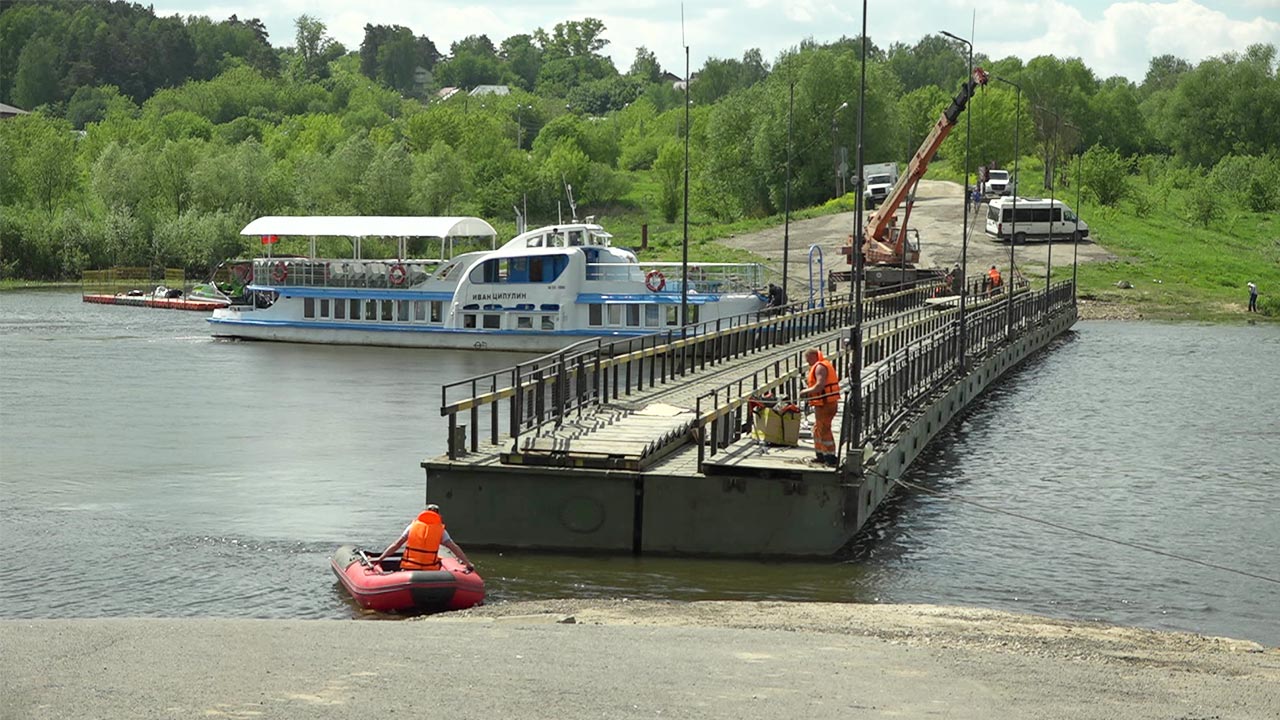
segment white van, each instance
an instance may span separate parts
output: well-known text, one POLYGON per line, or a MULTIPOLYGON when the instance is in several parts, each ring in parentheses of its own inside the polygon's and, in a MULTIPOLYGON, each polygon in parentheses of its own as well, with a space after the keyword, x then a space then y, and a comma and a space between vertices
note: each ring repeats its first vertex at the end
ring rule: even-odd
POLYGON ((985 232, 1001 240, 1012 240, 1016 243, 1023 243, 1029 238, 1048 239, 1052 229, 1052 238, 1065 240, 1072 239, 1078 228, 1079 240, 1088 237, 1089 229, 1085 222, 1078 219, 1074 212, 1061 201, 1036 198, 1016 198, 1016 224, 1014 216, 1015 197, 997 197, 989 202, 985 232))

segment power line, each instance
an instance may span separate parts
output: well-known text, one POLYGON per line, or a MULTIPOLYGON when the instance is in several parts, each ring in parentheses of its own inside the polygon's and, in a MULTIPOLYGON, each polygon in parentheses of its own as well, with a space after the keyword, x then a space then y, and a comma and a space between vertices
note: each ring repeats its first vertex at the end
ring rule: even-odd
POLYGON ((891 483, 898 483, 907 488, 946 499, 974 506, 992 513, 1005 515, 1054 528, 1066 532, 1143 551, 1186 562, 1275 584, 1280 584, 1280 579, 1176 554, 1165 550, 1129 541, 1115 539, 1095 533, 991 506, 975 501, 953 496, 900 478, 896 480, 877 472, 868 471, 891 483))

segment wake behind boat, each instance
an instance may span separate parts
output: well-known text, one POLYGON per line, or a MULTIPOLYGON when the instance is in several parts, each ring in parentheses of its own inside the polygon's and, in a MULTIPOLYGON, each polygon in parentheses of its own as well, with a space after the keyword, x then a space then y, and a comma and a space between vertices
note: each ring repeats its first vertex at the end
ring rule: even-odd
POLYGON ((345 259, 256 258, 249 292, 255 302, 216 311, 210 319, 215 337, 315 343, 550 352, 590 337, 627 337, 720 319, 732 324, 765 307, 763 267, 747 263, 704 263, 689 267, 688 318, 680 319, 682 266, 677 263, 640 263, 633 251, 612 246, 612 236, 591 218, 525 231, 498 248, 450 256, 455 240, 494 240, 497 232, 484 220, 471 217, 263 217, 246 226, 241 235, 351 237, 354 257, 345 259), (441 251, 440 258, 369 260, 359 258, 360 239, 367 237, 397 237, 403 258, 406 237, 436 238, 441 251))

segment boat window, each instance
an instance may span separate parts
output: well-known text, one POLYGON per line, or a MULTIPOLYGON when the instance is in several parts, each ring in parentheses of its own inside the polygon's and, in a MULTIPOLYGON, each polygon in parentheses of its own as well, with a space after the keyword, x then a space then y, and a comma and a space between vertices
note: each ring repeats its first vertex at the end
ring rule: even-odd
POLYGON ((551 315, 543 315, 541 324, 542 326, 542 330, 555 330, 555 316, 551 315))
POLYGON ((315 318, 315 302, 314 298, 308 297, 304 299, 304 318, 315 318))
POLYGON ((573 247, 584 245, 584 230, 571 230, 567 232, 567 245, 573 247))
POLYGON ((361 301, 357 299, 351 299, 349 302, 349 318, 352 320, 361 320, 361 301))
POLYGON ((679 308, 675 305, 668 305, 666 308, 666 326, 679 326, 679 308))
POLYGON ((542 304, 540 308, 541 310, 555 312, 560 310, 560 304, 542 304))
POLYGON ((499 329, 501 326, 501 315, 495 314, 485 314, 483 320, 484 328, 489 329, 499 329))
POLYGON ((532 329, 533 325, 532 321, 532 317, 523 315, 517 317, 517 329, 532 329))
POLYGON ((588 306, 589 320, 589 326, 598 327, 603 324, 603 306, 600 304, 591 304, 588 306))
POLYGON ((608 232, 594 231, 590 234, 591 244, 605 246, 609 245, 609 240, 612 236, 608 232))
POLYGON ((393 301, 389 300, 382 300, 382 320, 389 322, 393 320, 393 301))
POLYGON ((547 256, 490 259, 478 264, 471 272, 470 277, 472 283, 547 283, 555 281, 569 264, 569 255, 551 255, 547 256))
POLYGON ((319 314, 321 318, 328 318, 330 315, 330 300, 327 298, 322 298, 320 301, 319 314))
POLYGON ((421 322, 426 320, 426 301, 414 301, 414 322, 421 322))
POLYGON ((376 300, 370 299, 365 301, 365 320, 376 321, 378 317, 378 304, 376 300))
POLYGON ((476 328, 476 315, 468 313, 463 315, 463 327, 468 329, 472 329, 476 328))
POLYGON ((396 301, 397 305, 397 320, 403 322, 407 322, 409 318, 410 301, 396 301))
POLYGON ((607 306, 608 324, 612 326, 622 325, 622 305, 609 305, 607 306))
POLYGON ((627 326, 636 327, 641 324, 641 314, 640 310, 641 306, 637 304, 627 304, 627 326))
POLYGON ((696 305, 689 305, 687 308, 688 313, 686 322, 689 324, 695 324, 699 322, 700 314, 700 306, 696 305))
POLYGON ((438 323, 442 322, 442 301, 432 301, 430 304, 431 307, 430 322, 434 323, 438 323))
POLYGON ((526 244, 527 247, 542 247, 544 244, 544 235, 539 235, 527 239, 526 244))
POLYGON ((333 306, 334 312, 334 319, 343 320, 346 316, 347 300, 343 299, 336 299, 333 306))
POLYGON ((659 313, 660 309, 658 305, 650 303, 644 306, 645 308, 645 327, 657 327, 659 324, 659 313))

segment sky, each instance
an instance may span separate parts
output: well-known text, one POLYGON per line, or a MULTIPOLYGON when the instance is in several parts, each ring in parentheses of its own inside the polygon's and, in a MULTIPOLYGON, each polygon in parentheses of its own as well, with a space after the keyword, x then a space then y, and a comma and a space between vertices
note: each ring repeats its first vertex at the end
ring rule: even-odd
MULTIPOLYGON (((767 62, 809 37, 820 43, 861 34, 861 7, 852 0, 754 0, 685 2, 682 44, 681 3, 664 0, 276 0, 154 0, 154 10, 159 15, 206 15, 217 21, 233 15, 263 20, 274 46, 293 46, 294 18, 305 13, 325 23, 329 35, 351 50, 359 50, 365 23, 408 26, 416 35, 427 35, 444 54, 452 42, 473 34, 486 34, 496 45, 508 36, 587 17, 601 18, 606 27, 606 52, 625 73, 640 45, 654 52, 664 68, 683 76, 684 43, 689 44, 691 68, 696 71, 708 57, 739 58, 748 48, 759 48, 767 62)), ((867 35, 884 49, 894 42, 913 44, 925 35, 943 30, 973 39, 975 52, 997 59, 1012 55, 1027 59, 1044 54, 1080 58, 1102 79, 1118 74, 1140 83, 1152 57, 1169 53, 1194 63, 1257 43, 1280 45, 1280 0, 1131 0, 1124 2, 1098 0, 868 0, 867 35)))

